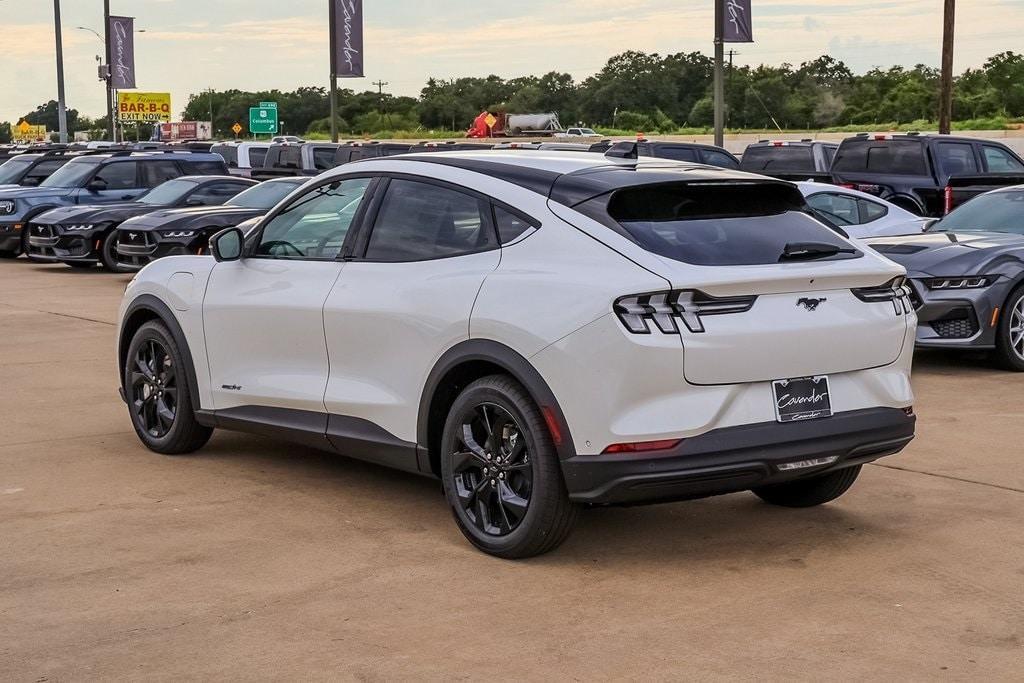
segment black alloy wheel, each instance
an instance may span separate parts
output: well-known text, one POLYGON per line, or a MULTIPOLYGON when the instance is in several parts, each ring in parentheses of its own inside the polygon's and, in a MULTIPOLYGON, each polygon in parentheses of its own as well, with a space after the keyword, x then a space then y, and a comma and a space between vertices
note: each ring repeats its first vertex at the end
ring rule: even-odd
POLYGON ((510 376, 493 375, 473 381, 457 396, 448 413, 440 445, 442 483, 448 503, 460 531, 477 548, 489 554, 506 559, 526 558, 548 552, 562 543, 572 530, 580 507, 569 499, 558 456, 547 424, 539 408, 524 387, 510 376))
POLYGON ((497 404, 485 402, 466 408, 460 419, 460 428, 455 436, 457 448, 451 457, 455 490, 464 514, 483 533, 495 536, 507 535, 517 528, 527 513, 533 488, 533 466, 528 447, 520 426, 509 412, 497 404))
POLYGON ((165 437, 174 425, 178 407, 178 383, 177 370, 167 349, 157 340, 149 339, 135 351, 134 367, 130 372, 130 404, 135 417, 148 435, 157 439, 165 437))
POLYGON ((112 228, 103 236, 100 246, 100 261, 103 267, 112 272, 117 273, 125 273, 132 270, 120 262, 117 252, 117 245, 119 237, 119 233, 116 228, 112 228))
POLYGON ((160 321, 151 321, 142 325, 133 336, 127 352, 123 369, 123 385, 132 423, 137 435, 146 447, 154 452, 171 455, 190 453, 199 449, 210 439, 213 430, 197 422, 190 391, 190 379, 181 350, 165 324, 160 321))
POLYGON ((1003 369, 1019 372, 1024 372, 1024 284, 1011 292, 1002 308, 997 329, 995 356, 998 363, 1003 369))

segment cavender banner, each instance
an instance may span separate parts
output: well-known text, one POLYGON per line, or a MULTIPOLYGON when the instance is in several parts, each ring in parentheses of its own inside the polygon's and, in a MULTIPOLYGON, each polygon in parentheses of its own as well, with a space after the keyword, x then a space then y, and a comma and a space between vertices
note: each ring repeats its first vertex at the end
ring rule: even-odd
POLYGON ((332 49, 332 73, 341 78, 364 77, 363 46, 363 0, 331 0, 331 19, 333 24, 330 28, 332 49))
POLYGON ((715 0, 724 4, 723 19, 723 24, 720 28, 720 34, 723 42, 731 43, 746 42, 753 42, 751 12, 751 0, 715 0))
POLYGON ((135 92, 117 92, 117 118, 123 122, 143 122, 150 123, 171 121, 171 97, 169 93, 135 92))
POLYGON ((111 87, 116 90, 136 88, 135 66, 134 59, 134 17, 109 16, 108 34, 110 58, 111 87))

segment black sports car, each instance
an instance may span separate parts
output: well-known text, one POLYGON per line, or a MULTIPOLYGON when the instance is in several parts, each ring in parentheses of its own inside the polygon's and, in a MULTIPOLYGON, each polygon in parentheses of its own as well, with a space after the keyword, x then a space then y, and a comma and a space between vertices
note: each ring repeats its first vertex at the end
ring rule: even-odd
POLYGON ((116 250, 122 269, 138 269, 153 260, 166 256, 205 253, 210 237, 217 232, 266 213, 289 194, 311 178, 303 176, 268 180, 239 194, 221 206, 162 210, 125 221, 118 230, 116 250))
POLYGON ((108 270, 121 271, 116 252, 116 228, 123 222, 134 217, 173 207, 206 207, 219 206, 239 193, 257 184, 249 179, 215 175, 211 176, 184 176, 161 183, 132 202, 109 204, 72 206, 52 209, 33 219, 29 227, 29 255, 36 260, 60 261, 74 267, 91 268, 99 261, 108 270))
POLYGON ((1024 372, 1024 186, 1016 186, 993 191, 970 200, 918 235, 866 239, 869 245, 889 258, 905 266, 915 294, 918 318, 917 347, 991 349, 1003 368, 1024 372))

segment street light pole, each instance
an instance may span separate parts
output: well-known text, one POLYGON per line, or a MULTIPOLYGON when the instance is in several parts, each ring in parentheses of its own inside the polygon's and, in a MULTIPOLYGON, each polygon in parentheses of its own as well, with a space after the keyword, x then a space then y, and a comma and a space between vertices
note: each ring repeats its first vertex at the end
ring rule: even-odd
POLYGON ((719 0, 715 0, 714 26, 714 68, 713 91, 714 123, 714 144, 720 147, 724 145, 724 139, 724 44, 722 35, 724 19, 724 3, 719 0))
POLYGON ((112 95, 111 80, 111 72, 110 68, 111 58, 109 29, 110 23, 110 0, 104 0, 104 37, 106 76, 106 88, 108 120, 107 133, 108 137, 111 142, 116 142, 116 138, 114 114, 114 104, 112 95))
POLYGON ((65 97, 61 18, 60 5, 60 0, 54 0, 54 13, 56 56, 58 103, 58 124, 61 143, 68 143, 68 132, 65 97))

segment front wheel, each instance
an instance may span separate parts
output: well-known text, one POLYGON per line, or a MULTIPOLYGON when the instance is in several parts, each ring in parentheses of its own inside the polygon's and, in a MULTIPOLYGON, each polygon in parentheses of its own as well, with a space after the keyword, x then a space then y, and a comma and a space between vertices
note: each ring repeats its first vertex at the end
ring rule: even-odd
POLYGON ((1000 366, 1010 371, 1024 372, 1024 285, 1014 290, 1007 299, 997 330, 996 347, 995 356, 1000 366))
POLYGON ((847 491, 857 479, 861 469, 861 464, 829 473, 789 482, 753 489, 753 493, 768 503, 785 507, 801 508, 817 506, 837 499, 847 491))
POLYGON ((213 430, 196 422, 188 386, 188 379, 182 355, 169 331, 163 323, 154 321, 143 324, 132 338, 123 370, 125 393, 133 426, 139 438, 148 449, 163 454, 183 454, 199 450, 209 439, 213 430))
POLYGON ((473 382, 455 400, 445 424, 441 446, 442 479, 446 497, 458 526, 467 539, 479 549, 494 556, 510 559, 526 558, 553 550, 569 535, 578 513, 578 506, 569 500, 556 451, 541 412, 522 386, 510 377, 495 374, 473 382))
POLYGON ((103 239, 100 248, 100 259, 103 267, 112 272, 119 273, 126 273, 132 270, 120 263, 116 250, 118 239, 118 229, 111 229, 103 239))

